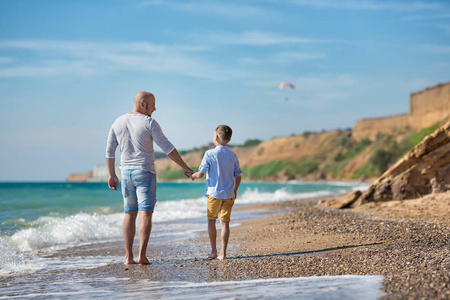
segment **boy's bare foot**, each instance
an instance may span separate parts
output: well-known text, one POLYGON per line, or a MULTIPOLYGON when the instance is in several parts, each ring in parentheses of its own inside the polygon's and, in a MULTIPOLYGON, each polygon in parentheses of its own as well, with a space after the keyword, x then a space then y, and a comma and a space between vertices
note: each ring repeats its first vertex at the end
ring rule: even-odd
POLYGON ((224 260, 227 258, 225 256, 221 255, 217 256, 217 259, 220 260, 224 260))
POLYGON ((212 253, 207 255, 207 259, 213 259, 217 258, 217 254, 216 253, 212 253))
POLYGON ((137 263, 133 260, 129 260, 127 259, 124 263, 124 265, 130 265, 135 264, 137 263))

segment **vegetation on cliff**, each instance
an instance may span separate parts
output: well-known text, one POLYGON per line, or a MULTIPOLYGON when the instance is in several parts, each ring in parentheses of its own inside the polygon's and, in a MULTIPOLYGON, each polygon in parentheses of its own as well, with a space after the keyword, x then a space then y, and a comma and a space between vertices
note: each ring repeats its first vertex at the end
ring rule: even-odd
MULTIPOLYGON (((429 135, 428 135, 385 172, 372 183, 368 190, 363 193, 360 191, 355 191, 345 196, 333 199, 327 202, 321 202, 321 204, 334 208, 341 208, 356 207, 366 203, 419 198, 429 194, 442 193, 450 191, 450 122, 448 122, 429 135)), ((405 143, 409 142, 427 131, 425 131, 410 137, 405 143)))
MULTIPOLYGON (((268 141, 250 140, 242 145, 233 147, 240 160, 243 171, 243 178, 249 180, 267 180, 272 181, 301 179, 312 180, 320 179, 337 180, 353 180, 363 178, 374 178, 378 177, 423 139, 423 138, 437 129, 440 124, 436 124, 419 132, 406 131, 400 135, 396 132, 389 134, 378 134, 375 140, 363 139, 359 141, 352 139, 351 130, 339 130, 327 132, 315 133, 308 132, 304 134, 287 137, 276 138, 268 141)), ((173 180, 183 178, 183 172, 168 161, 164 167, 160 167, 158 171, 160 179, 173 180)), ((186 162, 196 171, 207 146, 191 151, 184 152, 183 156, 186 162)))

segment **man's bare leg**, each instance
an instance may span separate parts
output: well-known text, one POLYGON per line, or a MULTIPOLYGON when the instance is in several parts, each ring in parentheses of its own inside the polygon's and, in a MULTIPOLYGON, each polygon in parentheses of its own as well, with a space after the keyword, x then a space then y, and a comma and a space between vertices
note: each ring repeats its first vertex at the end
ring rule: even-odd
POLYGON ((126 259, 124 264, 126 265, 135 263, 132 250, 134 237, 135 235, 136 226, 135 221, 136 223, 137 212, 132 212, 134 213, 125 213, 125 215, 123 223, 123 232, 125 247, 126 255, 126 259))
POLYGON ((230 232, 229 226, 229 222, 221 221, 221 239, 222 245, 220 253, 217 259, 222 260, 226 258, 226 252, 229 238, 230 232))
POLYGON ((139 237, 139 256, 138 263, 146 265, 150 264, 150 263, 147 257, 147 248, 151 231, 152 223, 152 213, 154 212, 148 211, 140 211, 139 213, 140 221, 138 233, 139 237))
POLYGON ((208 219, 208 230, 211 247, 211 254, 210 254, 206 257, 209 259, 214 259, 217 257, 216 238, 217 234, 216 229, 216 220, 214 220, 208 219))

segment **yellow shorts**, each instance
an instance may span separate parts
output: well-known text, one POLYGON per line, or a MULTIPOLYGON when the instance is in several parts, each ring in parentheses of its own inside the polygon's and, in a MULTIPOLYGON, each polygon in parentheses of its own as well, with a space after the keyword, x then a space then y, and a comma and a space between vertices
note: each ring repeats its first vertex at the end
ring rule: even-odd
POLYGON ((216 220, 218 216, 218 215, 220 211, 220 216, 219 218, 221 221, 230 222, 230 217, 232 208, 234 204, 235 199, 234 198, 228 199, 217 199, 207 195, 207 218, 212 220, 216 220))

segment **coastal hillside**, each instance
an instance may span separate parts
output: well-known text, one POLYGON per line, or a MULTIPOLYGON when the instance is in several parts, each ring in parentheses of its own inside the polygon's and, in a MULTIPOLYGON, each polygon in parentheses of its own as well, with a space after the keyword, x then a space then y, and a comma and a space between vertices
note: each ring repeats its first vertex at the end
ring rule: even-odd
MULTIPOLYGON (((316 133, 312 132, 306 132, 300 135, 294 135, 287 137, 280 137, 265 141, 253 146, 237 147, 232 148, 238 155, 244 174, 244 178, 250 180, 282 181, 291 180, 349 180, 374 179, 384 173, 388 168, 394 164, 425 137, 450 120, 450 83, 436 85, 416 93, 411 94, 409 112, 406 114, 382 118, 364 119, 357 122, 353 129, 332 131, 316 133)), ((180 169, 167 158, 157 159, 157 171, 161 179, 176 179, 184 177, 180 169)), ((194 169, 199 166, 206 147, 200 150, 189 152, 183 156, 188 165, 194 169)))
MULTIPOLYGON (((239 156, 244 179, 249 180, 279 181, 296 180, 373 180, 381 175, 428 135, 450 120, 450 82, 430 87, 416 93, 411 94, 409 112, 406 114, 381 118, 363 119, 355 123, 354 128, 350 129, 319 132, 305 132, 301 134, 275 138, 266 141, 250 140, 240 146, 231 147, 239 156)), ((156 160, 156 168, 159 179, 166 180, 175 180, 184 178, 182 170, 174 163, 164 155, 156 160)), ((85 174, 70 174, 66 181, 105 181, 107 177, 106 167, 100 166, 85 174)), ((197 170, 204 152, 209 148, 205 146, 199 149, 181 152, 183 158, 192 169, 197 170)))
MULTIPOLYGON (((340 130, 317 133, 309 133, 277 138, 262 142, 255 146, 241 147, 232 147, 233 151, 238 155, 243 172, 243 178, 249 180, 281 181, 294 180, 350 180, 373 179, 379 176, 426 136, 439 128, 439 123, 417 132, 412 131, 398 142, 395 134, 379 134, 374 141, 366 138, 359 141, 352 139, 352 130, 340 130)), ((160 179, 170 180, 184 178, 181 169, 166 157, 156 160, 157 172, 160 179)), ((192 169, 198 168, 205 150, 204 149, 187 153, 182 157, 192 169)))

